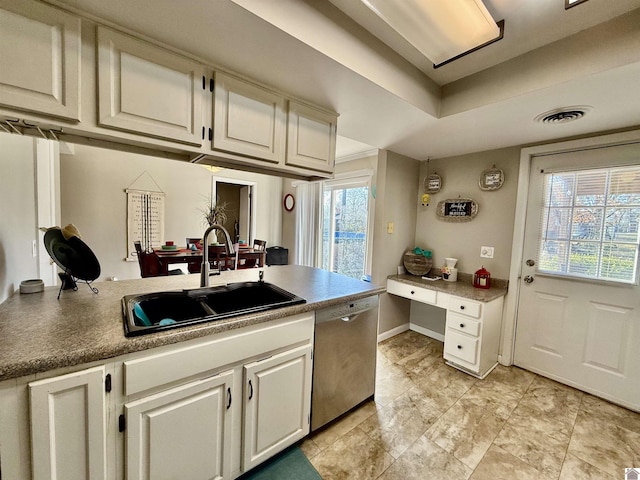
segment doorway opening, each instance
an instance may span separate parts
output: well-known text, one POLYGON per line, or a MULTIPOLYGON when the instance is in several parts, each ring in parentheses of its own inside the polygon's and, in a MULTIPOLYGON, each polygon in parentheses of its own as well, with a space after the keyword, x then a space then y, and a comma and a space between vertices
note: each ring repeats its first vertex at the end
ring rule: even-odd
POLYGON ((226 205, 227 220, 222 225, 229 233, 234 243, 246 243, 250 245, 254 238, 256 226, 255 223, 255 206, 254 201, 256 184, 252 182, 246 182, 239 180, 233 180, 227 179, 221 180, 214 178, 212 181, 212 198, 215 198, 218 205, 226 205))

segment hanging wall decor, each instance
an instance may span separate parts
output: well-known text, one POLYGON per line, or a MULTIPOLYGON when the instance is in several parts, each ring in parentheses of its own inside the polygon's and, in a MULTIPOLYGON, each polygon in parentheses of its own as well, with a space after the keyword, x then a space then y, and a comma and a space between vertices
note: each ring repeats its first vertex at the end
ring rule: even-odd
POLYGON ((455 199, 448 199, 438 202, 436 213, 441 220, 453 222, 464 222, 472 220, 478 214, 478 204, 473 200, 469 198, 459 198, 455 199))
POLYGON ((427 170, 425 178, 423 184, 423 192, 426 194, 433 194, 439 192, 442 187, 442 177, 435 172, 432 174, 429 173, 429 165, 430 161, 428 158, 427 163, 427 170))
POLYGON ((498 169, 494 164, 491 169, 487 169, 482 172, 480 176, 479 182, 479 186, 481 190, 486 191, 492 191, 497 190, 503 186, 504 180, 504 173, 502 169, 498 169))
POLYGON ((149 173, 145 170, 124 190, 127 196, 127 261, 137 261, 137 254, 133 246, 135 241, 140 241, 144 251, 149 251, 155 246, 161 245, 164 240, 165 194, 149 173), (131 188, 137 186, 140 188, 131 188))
POLYGON ((436 173, 425 176, 423 187, 424 187, 424 192, 431 194, 439 192, 442 187, 442 180, 440 176, 436 173))

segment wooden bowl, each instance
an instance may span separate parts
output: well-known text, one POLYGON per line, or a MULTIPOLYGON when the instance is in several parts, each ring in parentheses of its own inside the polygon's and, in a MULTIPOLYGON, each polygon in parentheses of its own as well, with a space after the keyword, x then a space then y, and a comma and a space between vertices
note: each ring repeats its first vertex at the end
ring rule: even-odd
POLYGON ((411 251, 407 251, 404 255, 403 260, 404 265, 406 270, 411 274, 420 276, 424 275, 430 271, 433 265, 433 261, 431 258, 427 258, 423 255, 417 255, 411 251))

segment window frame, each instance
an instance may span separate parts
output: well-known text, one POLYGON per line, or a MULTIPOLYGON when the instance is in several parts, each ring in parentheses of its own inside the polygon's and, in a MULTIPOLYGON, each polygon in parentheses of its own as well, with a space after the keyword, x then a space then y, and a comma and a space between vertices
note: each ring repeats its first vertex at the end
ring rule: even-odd
MULTIPOLYGON (((372 251, 373 243, 375 198, 372 193, 373 175, 373 170, 368 169, 336 174, 335 179, 322 181, 321 197, 323 200, 326 190, 332 191, 344 188, 350 188, 367 187, 368 191, 367 202, 367 217, 365 262, 363 271, 365 275, 371 276, 372 264, 372 251)), ((321 237, 324 230, 324 201, 320 200, 320 229, 321 237)), ((322 239, 320 240, 319 265, 323 269, 323 250, 324 246, 322 239)), ((331 238, 331 232, 335 227, 331 225, 330 233, 331 238)))
MULTIPOLYGON (((545 169, 540 195, 541 206, 540 217, 540 229, 538 233, 535 271, 537 275, 554 278, 603 284, 614 286, 634 286, 640 284, 640 232, 637 233, 635 242, 616 241, 605 241, 606 217, 607 210, 615 206, 626 208, 640 207, 640 203, 628 204, 609 203, 612 172, 623 170, 636 170, 636 174, 640 174, 640 164, 623 164, 589 168, 545 169), (607 178, 604 188, 603 203, 594 207, 602 210, 603 214, 601 224, 600 240, 584 240, 582 243, 597 244, 598 276, 583 275, 565 272, 557 272, 549 270, 541 270, 541 255, 543 243, 548 240, 545 220, 548 216, 552 206, 549 200, 552 193, 549 188, 549 178, 554 175, 569 174, 580 175, 588 172, 606 172, 607 178), (633 276, 631 280, 601 277, 603 256, 602 251, 608 245, 619 243, 624 245, 635 246, 633 276)), ((568 234, 565 239, 557 240, 566 244, 568 248, 567 259, 563 265, 569 269, 572 244, 581 243, 581 240, 573 238, 573 228, 574 224, 573 220, 569 224, 568 234)), ((572 220, 576 210, 590 207, 576 202, 577 195, 572 195, 571 205, 567 209, 572 220)))

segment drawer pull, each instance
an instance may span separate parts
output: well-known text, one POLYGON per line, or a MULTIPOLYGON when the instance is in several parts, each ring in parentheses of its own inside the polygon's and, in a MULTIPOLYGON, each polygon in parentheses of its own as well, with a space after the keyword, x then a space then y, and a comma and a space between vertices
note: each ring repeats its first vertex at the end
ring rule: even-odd
POLYGON ((460 307, 461 310, 464 310, 465 308, 464 304, 463 306, 462 304, 460 307))
POLYGON ((464 328, 465 326, 465 324, 463 323, 461 323, 459 324, 460 328, 464 328))
POLYGON ((415 295, 415 291, 412 290, 412 291, 409 292, 413 295, 414 293, 415 295))
POLYGON ((462 346, 461 345, 457 345, 457 347, 460 351, 462 348, 462 346))

